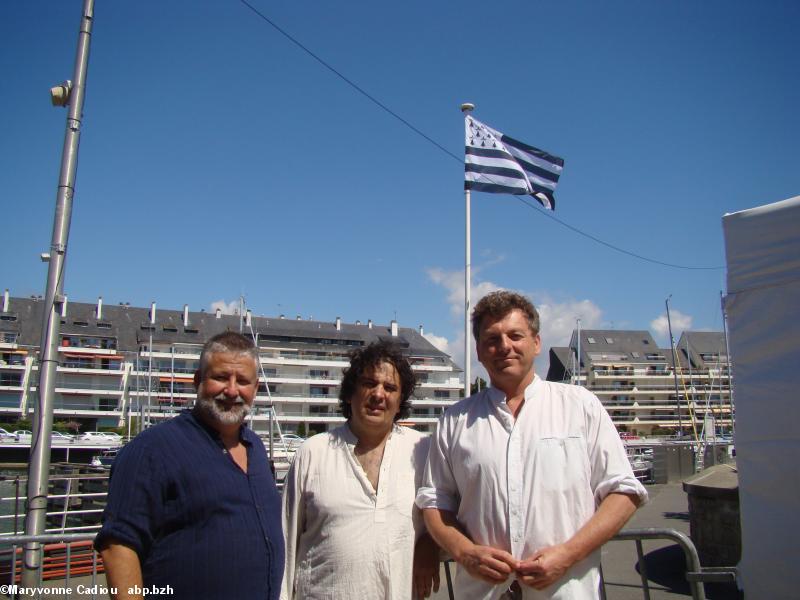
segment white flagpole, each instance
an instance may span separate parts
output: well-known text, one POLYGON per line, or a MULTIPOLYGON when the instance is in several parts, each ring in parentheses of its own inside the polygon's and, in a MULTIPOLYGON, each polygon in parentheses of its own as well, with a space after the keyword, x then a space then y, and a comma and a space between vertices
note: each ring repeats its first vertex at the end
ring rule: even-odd
MULTIPOLYGON (((465 310, 464 371, 465 375, 464 388, 464 397, 470 396, 471 374, 470 330, 471 262, 471 251, 470 198, 470 190, 465 188, 465 225, 466 229, 465 242, 465 310)), ((470 103, 465 103, 461 105, 461 109, 465 116, 474 109, 474 105, 470 103)))

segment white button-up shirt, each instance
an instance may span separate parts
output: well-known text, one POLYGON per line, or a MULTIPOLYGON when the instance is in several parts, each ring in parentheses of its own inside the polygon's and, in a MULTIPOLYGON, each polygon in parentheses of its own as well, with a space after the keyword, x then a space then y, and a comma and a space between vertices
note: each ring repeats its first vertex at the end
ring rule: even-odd
POLYGON ((413 557, 415 541, 424 530, 421 515, 414 505, 416 491, 420 485, 428 452, 430 437, 409 428, 396 426, 385 444, 377 490, 370 483, 354 452, 357 439, 346 424, 333 431, 313 436, 299 448, 285 480, 282 511, 286 553, 286 563, 281 595, 281 600, 337 600, 366 599, 409 600, 412 596, 413 557))
MULTIPOLYGON (((617 431, 601 403, 592 393, 581 387, 543 381, 537 375, 524 392, 525 400, 515 420, 501 391, 489 388, 454 405, 443 415, 432 443, 424 481, 415 501, 420 508, 436 508, 453 512, 472 542, 505 550, 520 561, 540 549, 567 541, 592 517, 598 505, 609 493, 618 492, 638 496, 643 503, 648 493, 634 475, 617 431)), ((599 582, 599 550, 570 569, 563 579, 542 592, 522 585, 524 599, 555 598, 597 598, 599 582)), ((496 600, 512 582, 510 577, 505 585, 495 586, 475 579, 459 567, 455 581, 456 596, 473 600, 496 600)))

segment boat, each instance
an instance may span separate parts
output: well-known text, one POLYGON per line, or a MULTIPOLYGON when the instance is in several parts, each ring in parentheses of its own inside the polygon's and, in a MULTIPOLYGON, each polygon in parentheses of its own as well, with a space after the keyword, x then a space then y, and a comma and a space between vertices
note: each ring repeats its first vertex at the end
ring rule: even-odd
POLYGON ((104 469, 110 469, 118 452, 118 448, 106 449, 100 454, 92 457, 90 464, 92 467, 104 469))

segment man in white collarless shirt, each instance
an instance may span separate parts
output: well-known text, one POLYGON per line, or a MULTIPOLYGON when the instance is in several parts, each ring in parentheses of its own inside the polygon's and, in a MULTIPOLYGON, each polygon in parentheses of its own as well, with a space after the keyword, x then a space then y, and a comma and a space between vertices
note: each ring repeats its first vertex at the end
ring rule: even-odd
POLYGON ((300 447, 285 480, 282 512, 286 550, 286 564, 281 594, 281 600, 349 600, 358 599, 408 600, 427 597, 439 587, 438 548, 425 531, 423 519, 414 502, 427 459, 430 437, 395 423, 410 413, 410 398, 415 386, 415 378, 408 361, 396 346, 387 342, 378 342, 352 352, 350 368, 345 370, 340 390, 340 405, 348 423, 329 432, 313 436, 300 447))
POLYGON ((614 535, 647 498, 647 492, 634 476, 616 429, 598 399, 585 388, 543 381, 534 373, 534 360, 541 350, 538 313, 525 297, 505 290, 487 295, 476 305, 472 317, 478 357, 490 376, 492 386, 454 405, 443 415, 432 443, 423 485, 418 492, 417 505, 422 508, 429 533, 459 564, 455 581, 456 597, 474 600, 496 600, 500 598, 549 599, 598 599, 600 547, 614 535))

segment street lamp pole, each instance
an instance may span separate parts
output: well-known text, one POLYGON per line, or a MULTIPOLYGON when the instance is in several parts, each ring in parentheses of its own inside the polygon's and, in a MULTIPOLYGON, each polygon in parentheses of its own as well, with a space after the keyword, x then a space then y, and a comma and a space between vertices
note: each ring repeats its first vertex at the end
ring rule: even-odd
MULTIPOLYGON (((29 461, 25 534, 29 536, 42 534, 45 529, 55 382, 57 370, 59 340, 62 308, 66 299, 63 294, 64 272, 75 184, 83 104, 88 66, 94 0, 84 0, 73 79, 51 89, 51 99, 55 106, 69 106, 62 156, 50 253, 41 256, 48 262, 48 277, 44 302, 42 334, 40 348, 38 393, 39 399, 35 409, 32 429, 31 452, 29 461)), ((22 577, 22 587, 33 588, 40 582, 41 560, 39 543, 29 543, 25 545, 22 577)))

